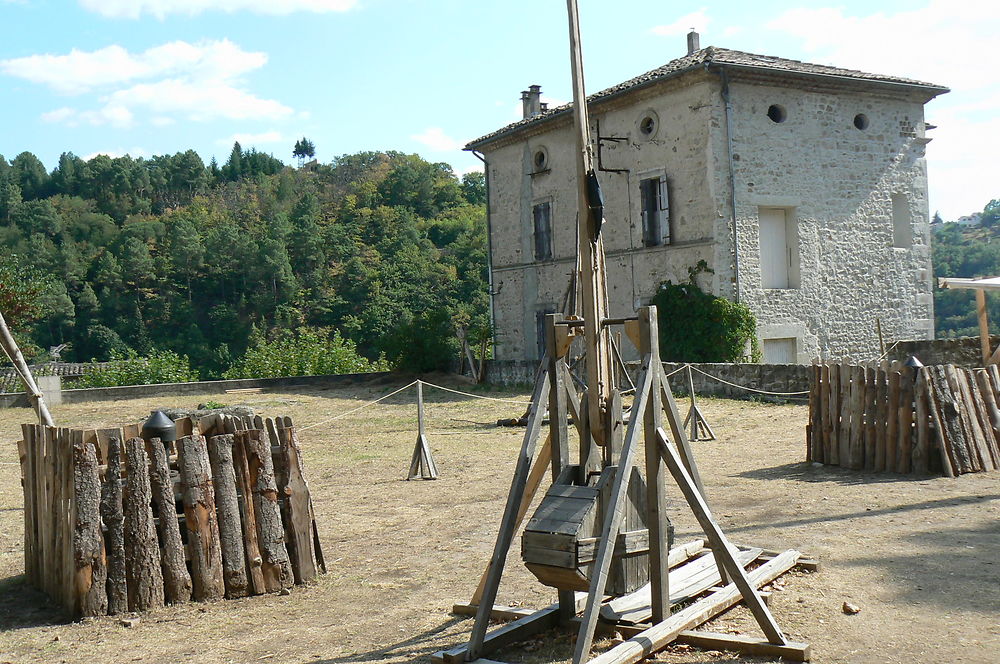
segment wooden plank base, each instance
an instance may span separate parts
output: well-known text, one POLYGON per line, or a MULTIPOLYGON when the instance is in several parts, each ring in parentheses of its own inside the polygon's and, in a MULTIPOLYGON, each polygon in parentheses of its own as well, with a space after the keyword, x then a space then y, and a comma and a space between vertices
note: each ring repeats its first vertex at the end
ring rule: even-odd
MULTIPOLYGON (((591 663, 603 662, 621 664, 637 661, 675 641, 702 648, 735 651, 743 654, 778 657, 791 661, 810 661, 810 645, 792 641, 780 646, 759 638, 693 630, 742 600, 734 584, 708 588, 704 596, 658 625, 600 622, 601 634, 616 632, 632 641, 594 658, 591 663)), ((486 635, 483 652, 489 653, 511 644, 524 640, 558 624, 558 603, 540 610, 494 605, 489 617, 495 621, 512 621, 486 635)), ((815 560, 798 558, 802 555, 796 551, 758 551, 754 560, 765 565, 749 573, 749 580, 756 589, 795 567, 818 565, 815 560)), ((450 650, 437 652, 431 656, 431 661, 440 664, 465 664, 468 648, 466 643, 450 650)), ((471 603, 455 603, 452 608, 453 614, 473 616, 479 608, 471 603)), ((576 593, 576 612, 582 610, 587 593, 576 593)), ((493 659, 474 659, 471 664, 504 664, 493 659)), ((571 630, 579 627, 580 618, 572 618, 566 626, 571 630)), ((703 542, 698 541, 682 552, 689 555, 695 544, 700 548, 703 542)), ((673 550, 679 556, 686 545, 673 550)), ((692 561, 685 561, 679 567, 680 571, 692 561)), ((762 598, 770 594, 757 592, 762 598)))
POLYGON ((809 661, 811 656, 810 644, 790 641, 783 645, 772 644, 763 639, 741 635, 709 632, 705 631, 687 630, 682 632, 676 637, 676 642, 693 646, 703 649, 733 651, 748 655, 772 657, 776 656, 791 661, 809 661))

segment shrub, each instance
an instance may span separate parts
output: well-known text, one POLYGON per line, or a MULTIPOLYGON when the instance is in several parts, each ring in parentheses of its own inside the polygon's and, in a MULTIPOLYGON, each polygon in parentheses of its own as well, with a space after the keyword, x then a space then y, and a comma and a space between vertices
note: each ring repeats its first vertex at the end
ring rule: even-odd
POLYGON ((723 362, 760 361, 760 352, 756 335, 756 320, 752 311, 746 306, 704 292, 697 286, 696 277, 700 272, 711 272, 703 260, 694 268, 689 268, 689 283, 674 284, 670 281, 663 282, 651 303, 656 305, 660 340, 660 356, 665 361, 702 362, 723 362), (749 345, 750 351, 749 358, 746 350, 749 345))
POLYGON ((337 332, 330 334, 323 328, 300 328, 295 332, 283 330, 272 340, 259 339, 223 376, 229 379, 357 373, 366 373, 389 370, 388 364, 382 357, 373 362, 358 354, 354 341, 344 338, 337 332))
POLYGON ((72 388, 112 387, 117 386, 168 383, 193 382, 199 379, 198 373, 190 367, 188 357, 166 350, 155 350, 147 356, 140 356, 131 350, 126 353, 114 352, 110 361, 102 366, 85 374, 74 381, 72 388))

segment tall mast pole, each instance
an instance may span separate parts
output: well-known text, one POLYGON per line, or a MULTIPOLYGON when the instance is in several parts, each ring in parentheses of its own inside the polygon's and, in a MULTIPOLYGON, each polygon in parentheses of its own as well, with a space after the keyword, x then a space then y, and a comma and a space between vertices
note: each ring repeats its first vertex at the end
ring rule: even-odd
POLYGON ((567 0, 573 88, 573 105, 577 153, 578 223, 578 245, 580 272, 579 278, 584 322, 586 357, 587 407, 590 430, 596 442, 602 445, 606 443, 605 413, 607 404, 613 387, 608 335, 602 324, 606 316, 606 286, 603 243, 600 234, 601 219, 595 217, 591 209, 591 201, 588 195, 588 176, 594 172, 592 147, 584 81, 578 9, 576 0, 567 0))

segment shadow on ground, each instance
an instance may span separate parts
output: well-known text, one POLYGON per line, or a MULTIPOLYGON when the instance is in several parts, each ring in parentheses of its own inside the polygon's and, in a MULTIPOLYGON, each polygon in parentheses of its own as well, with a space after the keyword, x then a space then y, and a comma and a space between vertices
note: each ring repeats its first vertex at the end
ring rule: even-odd
POLYGON ((403 640, 387 646, 364 652, 358 652, 338 657, 313 660, 310 664, 350 664, 356 662, 381 661, 394 657, 403 657, 428 661, 433 653, 452 647, 443 645, 438 637, 443 633, 468 618, 463 616, 453 616, 437 627, 429 629, 403 640))
POLYGON ((71 622, 61 609, 50 601, 47 595, 27 584, 24 575, 20 575, 0 580, 0 633, 16 629, 65 624, 71 622))

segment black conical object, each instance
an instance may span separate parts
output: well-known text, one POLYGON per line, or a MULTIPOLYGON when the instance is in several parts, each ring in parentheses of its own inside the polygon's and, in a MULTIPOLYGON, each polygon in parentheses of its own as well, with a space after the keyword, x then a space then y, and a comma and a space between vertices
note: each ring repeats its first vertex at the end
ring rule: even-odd
POLYGON ((919 369, 925 365, 915 356, 911 355, 903 365, 910 368, 919 369))
POLYGON ((162 443, 166 443, 175 441, 177 437, 176 426, 172 420, 161 410, 152 411, 151 415, 144 423, 142 427, 141 434, 142 438, 148 441, 154 438, 159 438, 162 443))

